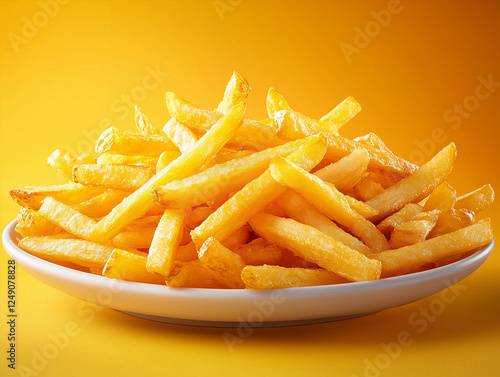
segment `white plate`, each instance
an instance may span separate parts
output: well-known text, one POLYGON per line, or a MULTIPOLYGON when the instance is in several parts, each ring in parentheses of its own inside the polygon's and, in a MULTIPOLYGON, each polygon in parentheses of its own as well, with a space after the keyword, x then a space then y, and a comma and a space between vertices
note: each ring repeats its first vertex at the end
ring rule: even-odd
POLYGON ((8 253, 23 269, 42 282, 79 299, 97 304, 143 318, 172 323, 205 326, 227 327, 248 326, 257 327, 286 326, 333 321, 365 315, 417 301, 441 291, 463 279, 481 266, 493 249, 494 241, 470 256, 455 263, 427 271, 375 281, 350 283, 339 285, 291 288, 280 290, 248 290, 240 289, 230 290, 187 288, 173 288, 165 286, 121 281, 74 270, 45 261, 29 254, 17 247, 17 240, 21 237, 14 231, 17 222, 13 221, 5 229, 2 236, 2 242, 8 253))

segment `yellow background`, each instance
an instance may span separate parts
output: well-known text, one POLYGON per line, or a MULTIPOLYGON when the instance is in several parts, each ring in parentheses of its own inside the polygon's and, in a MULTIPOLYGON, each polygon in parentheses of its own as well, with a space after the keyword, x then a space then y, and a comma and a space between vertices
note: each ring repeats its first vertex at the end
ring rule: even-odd
MULTIPOLYGON (((341 132, 350 138, 375 130, 398 155, 425 160, 452 140, 458 145, 458 160, 449 180, 461 194, 488 183, 500 189, 498 146, 500 111, 500 87, 479 88, 480 100, 473 99, 481 78, 500 82, 500 1, 399 1, 318 1, 126 1, 72 1, 54 8, 54 1, 0 1, 0 224, 3 229, 16 215, 18 209, 6 193, 10 187, 58 183, 44 161, 56 147, 85 151, 100 129, 110 122, 125 130, 134 127, 125 96, 130 96, 159 128, 168 118, 163 96, 168 89, 204 108, 215 108, 233 70, 238 70, 253 86, 247 115, 257 119, 265 117, 265 94, 271 85, 284 95, 293 107, 312 117, 321 116, 350 94, 363 105, 363 111, 341 132), (445 118, 454 107, 463 103, 470 110, 457 120, 445 118), (347 57, 341 49, 349 45, 358 50, 347 57), (148 70, 161 71, 154 81, 148 70), (362 40, 360 30, 370 34, 362 40), (440 140, 423 142, 433 136, 440 140)), ((168 325, 137 319, 109 309, 92 308, 92 318, 76 314, 80 302, 45 285, 18 269, 18 337, 17 366, 32 367, 33 356, 51 341, 49 335, 59 333, 74 322, 80 331, 36 376, 222 376, 226 375, 323 376, 378 375, 365 369, 368 362, 384 362, 382 343, 394 342, 402 331, 410 332, 413 342, 379 372, 383 376, 499 376, 498 352, 500 344, 499 307, 500 257, 496 250, 482 268, 463 282, 468 288, 420 333, 408 322, 412 314, 428 307, 437 296, 416 303, 354 320, 291 328, 257 329, 231 352, 222 338, 225 330, 168 325)), ((6 286, 7 254, 1 253, 1 375, 17 375, 6 368, 6 286)), ((496 235, 500 234, 499 202, 483 215, 493 217, 496 235)))

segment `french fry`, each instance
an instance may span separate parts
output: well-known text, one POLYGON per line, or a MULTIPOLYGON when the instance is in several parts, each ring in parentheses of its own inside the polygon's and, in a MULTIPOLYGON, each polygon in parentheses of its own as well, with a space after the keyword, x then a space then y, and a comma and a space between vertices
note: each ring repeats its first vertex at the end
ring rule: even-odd
POLYGON ((178 179, 181 179, 197 171, 203 164, 220 150, 240 125, 245 111, 245 104, 239 104, 234 107, 211 128, 195 145, 189 152, 183 154, 154 176, 139 189, 127 197, 106 216, 100 220, 91 236, 95 240, 104 242, 110 239, 120 232, 120 230, 133 220, 141 216, 154 206, 151 196, 151 190, 157 187, 178 179))
POLYGON ((330 161, 335 162, 351 153, 356 149, 363 148, 368 152, 370 159, 368 167, 371 170, 376 169, 396 174, 400 178, 407 176, 417 169, 417 166, 405 160, 390 153, 367 146, 360 143, 343 137, 338 135, 330 134, 326 134, 328 148, 325 158, 330 161))
POLYGON ((287 268, 279 266, 247 266, 242 270, 241 277, 247 289, 277 289, 312 286, 337 284, 349 282, 348 280, 331 271, 321 269, 287 268))
POLYGON ((360 180, 361 180, 366 172, 370 159, 368 152, 364 149, 355 149, 355 150, 335 163, 332 163, 316 172, 313 174, 325 181, 334 184, 339 191, 344 192, 350 189, 360 180))
POLYGON ((88 164, 80 164, 73 167, 73 179, 75 183, 92 186, 98 186, 112 189, 128 191, 134 191, 141 187, 141 186, 154 176, 154 169, 135 166, 100 164, 86 165, 88 164))
POLYGON ((238 247, 242 245, 247 243, 250 237, 250 232, 249 228, 245 225, 244 225, 228 236, 222 241, 223 246, 231 250, 233 250, 238 247))
POLYGON ((198 260, 188 262, 176 261, 170 274, 166 279, 166 285, 173 287, 207 288, 228 288, 221 280, 220 274, 210 269, 198 260))
POLYGON ((175 257, 181 238, 182 233, 184 216, 181 211, 173 210, 165 210, 163 215, 154 234, 154 237, 148 254, 146 267, 149 272, 155 272, 164 276, 168 276, 172 268, 175 257))
POLYGON ((276 133, 282 140, 296 140, 308 136, 314 135, 323 132, 335 134, 338 134, 336 126, 332 123, 328 121, 321 122, 310 118, 298 112, 291 110, 280 110, 274 114, 274 120, 276 128, 276 133))
POLYGON ((329 237, 315 228, 307 225, 302 224, 294 220, 281 218, 262 213, 252 218, 249 222, 254 231, 269 242, 288 249, 292 251, 297 255, 305 259, 316 263, 323 268, 336 273, 341 276, 352 281, 358 281, 375 280, 379 278, 381 269, 381 263, 373 263, 375 261, 341 243, 329 237), (313 239, 313 243, 309 242, 313 239))
POLYGON ((150 272, 146 269, 147 255, 140 255, 127 251, 119 249, 114 249, 107 262, 101 274, 109 278, 135 282, 165 285, 165 279, 161 276, 150 272))
POLYGON ((277 202, 284 210, 287 216, 297 221, 307 225, 313 226, 333 239, 343 243, 351 248, 360 252, 366 255, 372 254, 372 251, 362 242, 337 226, 337 225, 296 192, 291 190, 288 190, 278 198, 277 202))
POLYGON ((222 164, 228 161, 241 158, 255 153, 255 151, 249 150, 243 150, 239 151, 234 151, 219 153, 215 156, 214 157, 216 164, 222 164))
MULTIPOLYGON (((228 236, 237 229, 244 225, 247 221, 260 212, 270 203, 283 193, 286 189, 274 180, 269 170, 266 170, 262 175, 250 182, 228 200, 213 213, 199 226, 191 232, 191 236, 198 248, 211 236, 222 242, 228 236)), ((295 162, 307 170, 311 169, 320 162, 324 155, 326 149, 323 137, 319 135, 315 137, 287 157, 291 160, 295 162)))
POLYGON ((387 189, 365 203, 380 212, 372 218, 373 222, 382 219, 404 207, 407 203, 418 202, 428 195, 445 180, 451 171, 456 157, 456 148, 454 143, 451 143, 430 160, 409 176, 403 179, 395 185, 387 189))
POLYGON ((175 258, 176 261, 181 261, 185 262, 192 261, 198 259, 197 248, 196 250, 196 245, 192 241, 185 245, 179 246, 176 253, 175 258))
POLYGON ((76 157, 77 163, 86 164, 88 164, 95 163, 95 159, 89 154, 87 152, 76 157))
POLYGON ((450 233, 459 229, 472 225, 475 221, 475 217, 474 212, 464 209, 460 208, 460 209, 453 208, 448 211, 440 216, 435 226, 430 233, 428 238, 432 238, 448 233, 450 233))
POLYGON ((393 230, 397 227, 407 222, 412 220, 418 216, 423 210, 423 209, 419 204, 410 203, 405 205, 402 209, 386 218, 376 226, 386 237, 389 237, 393 230))
POLYGON ((371 249, 375 252, 386 250, 389 246, 386 239, 374 225, 351 208, 348 201, 345 196, 336 189, 335 186, 327 184, 317 177, 305 171, 291 162, 279 157, 273 160, 270 166, 270 170, 271 174, 276 181, 290 188, 299 193, 319 210, 331 219, 348 228, 352 233, 358 237, 371 249))
POLYGON ((161 135, 159 131, 152 125, 146 115, 144 115, 138 106, 135 106, 134 111, 135 119, 135 123, 138 130, 141 134, 146 135, 161 135))
POLYGON ((485 245, 491 242, 493 238, 491 224, 488 218, 477 223, 447 234, 420 242, 414 245, 408 246, 393 250, 389 250, 373 255, 372 258, 382 262, 382 277, 386 277, 411 273, 427 263, 431 263, 450 256, 466 252, 485 245))
POLYGON ((17 217, 17 223, 15 229, 22 237, 35 236, 42 236, 58 234, 64 230, 51 222, 37 212, 31 209, 25 207, 21 207, 21 211, 17 217))
POLYGON ((200 225, 209 216, 216 210, 212 208, 205 206, 200 206, 191 210, 191 212, 186 216, 185 220, 185 224, 191 229, 193 229, 200 225))
POLYGON ((467 210, 476 213, 481 211, 489 207, 493 203, 494 197, 494 192, 491 185, 485 185, 480 188, 470 193, 460 196, 455 203, 454 208, 467 210))
POLYGON ((239 103, 245 102, 251 90, 251 88, 247 81, 241 76, 238 72, 234 71, 226 87, 224 94, 223 99, 219 104, 216 111, 220 113, 225 114, 230 108, 239 103))
MULTIPOLYGON (((166 98, 167 107, 170 114, 173 117, 196 133, 205 134, 212 126, 223 114, 213 111, 200 109, 188 102, 181 99, 173 93, 168 92, 166 98)), ((277 137, 272 127, 251 120, 245 119, 232 138, 226 143, 230 147, 234 147, 244 149, 250 149, 261 150, 283 144, 284 142, 277 137)))
POLYGON ((159 157, 156 166, 156 172, 160 172, 162 170, 181 155, 181 152, 175 151, 164 151, 159 157))
POLYGON ((39 258, 50 261, 59 262, 70 262, 84 267, 100 269, 101 272, 115 247, 99 244, 79 239, 70 239, 43 237, 25 237, 19 242, 18 246, 22 249, 39 258))
POLYGON ((53 171, 60 177, 65 181, 68 182, 72 180, 72 176, 71 172, 74 165, 78 163, 76 159, 72 155, 66 151, 62 149, 57 149, 51 154, 47 160, 47 162, 53 171))
POLYGON ((59 201, 69 205, 80 203, 101 194, 106 191, 106 188, 100 187, 93 187, 85 186, 71 182, 63 185, 47 186, 29 186, 21 188, 14 188, 9 190, 9 193, 14 201, 20 205, 35 210, 39 209, 44 198, 49 196, 59 201))
POLYGON ((39 210, 39 214, 66 231, 80 238, 88 239, 96 224, 96 221, 89 217, 82 214, 75 209, 50 197, 46 197, 42 202, 42 204, 39 210))
POLYGON ((379 136, 372 132, 368 133, 368 134, 358 137, 355 138, 354 141, 361 143, 364 145, 369 146, 387 153, 395 155, 394 154, 387 146, 384 142, 379 136))
POLYGON ((334 124, 337 130, 343 126, 350 120, 356 116, 362 109, 360 104, 350 95, 327 114, 323 116, 320 120, 322 122, 328 121, 334 124))
POLYGON ((178 122, 175 118, 171 118, 166 124, 163 129, 168 138, 173 142, 182 153, 185 153, 191 149, 195 145, 198 140, 196 136, 189 128, 178 122))
POLYGON ((262 265, 266 264, 271 265, 275 265, 279 263, 282 257, 283 251, 284 249, 278 246, 270 244, 262 238, 258 238, 248 243, 241 245, 233 250, 234 252, 240 256, 243 261, 246 265, 262 265))
POLYGON ((94 218, 99 218, 106 215, 118 204, 127 196, 131 193, 119 190, 108 190, 103 193, 78 204, 74 204, 73 208, 79 212, 87 216, 94 218))
POLYGON ((221 197, 225 198, 230 193, 239 190, 246 184, 260 175, 267 169, 272 158, 278 155, 288 155, 307 142, 315 137, 298 141, 290 142, 278 147, 272 148, 237 159, 231 160, 180 180, 177 180, 155 189, 152 192, 154 200, 167 208, 179 209, 190 207, 211 201, 216 200, 221 197))
POLYGON ((432 213, 421 213, 426 216, 418 216, 417 220, 409 221, 395 228, 391 234, 389 242, 390 246, 394 249, 400 248, 404 246, 412 245, 425 240, 430 232, 434 227, 439 217, 440 211, 438 210, 433 210, 432 213))
POLYGON ((156 166, 158 159, 157 157, 147 156, 143 156, 123 155, 119 154, 103 153, 96 160, 96 164, 102 164, 121 165, 134 166, 148 168, 153 168, 156 166))
POLYGON ((129 250, 130 249, 145 249, 150 248, 154 235, 155 231, 155 227, 147 227, 137 230, 125 230, 121 232, 112 239, 108 243, 116 247, 129 250))
POLYGON ((96 153, 110 153, 126 155, 137 155, 158 156, 163 152, 167 150, 177 150, 176 146, 167 138, 157 135, 147 135, 120 130, 111 126, 100 135, 96 142, 96 153))
POLYGON ((429 196, 423 207, 423 211, 429 211, 437 209, 443 214, 450 210, 454 206, 456 199, 456 192, 454 188, 446 182, 444 182, 436 188, 429 196))
POLYGON ((218 241, 215 238, 211 237, 204 242, 198 253, 200 261, 208 268, 220 274, 220 279, 223 279, 225 285, 230 288, 244 288, 245 286, 241 277, 241 273, 245 266, 246 266, 241 257, 224 246, 218 241))
POLYGON ((366 201, 371 199, 385 190, 380 183, 374 181, 367 177, 365 177, 356 184, 353 189, 356 195, 356 197, 363 201, 366 201))
POLYGON ((291 251, 287 249, 283 248, 282 256, 281 260, 276 264, 283 267, 292 268, 303 268, 314 269, 321 268, 316 263, 307 260, 295 254, 291 251))

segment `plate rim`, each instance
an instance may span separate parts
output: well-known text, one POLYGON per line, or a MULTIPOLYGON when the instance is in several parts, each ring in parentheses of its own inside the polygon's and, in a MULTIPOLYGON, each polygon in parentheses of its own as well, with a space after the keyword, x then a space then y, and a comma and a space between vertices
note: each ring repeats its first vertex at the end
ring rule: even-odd
POLYGON ((466 268, 482 260, 481 264, 485 262, 493 250, 495 243, 495 238, 470 256, 455 262, 429 270, 371 281, 353 282, 336 285, 327 285, 260 290, 248 289, 187 288, 183 287, 171 287, 164 285, 125 281, 110 278, 76 270, 41 259, 19 248, 12 238, 22 237, 14 230, 18 220, 12 220, 4 229, 2 233, 2 243, 8 255, 22 266, 23 262, 28 261, 28 264, 41 264, 55 270, 57 277, 69 279, 74 281, 78 276, 85 280, 85 284, 90 283, 94 286, 100 287, 104 284, 118 284, 128 291, 140 294, 147 286, 148 294, 173 296, 182 298, 188 295, 190 299, 205 299, 207 295, 214 299, 233 300, 256 298, 256 294, 262 296, 279 291, 285 291, 295 296, 323 295, 328 292, 335 293, 346 293, 361 290, 375 290, 397 286, 411 285, 418 281, 432 280, 442 278, 458 267, 466 268), (17 261, 22 258, 22 262, 17 261))

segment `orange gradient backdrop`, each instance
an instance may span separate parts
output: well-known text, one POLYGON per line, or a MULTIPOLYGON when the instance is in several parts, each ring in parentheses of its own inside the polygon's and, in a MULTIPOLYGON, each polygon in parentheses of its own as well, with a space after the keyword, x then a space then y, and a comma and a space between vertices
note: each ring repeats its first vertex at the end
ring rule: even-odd
MULTIPOLYGON (((6 193, 10 187, 59 183, 44 161, 56 147, 85 153, 101 130, 112 124, 125 129, 133 129, 132 105, 138 104, 156 126, 161 127, 169 117, 164 104, 165 91, 172 91, 203 108, 215 108, 234 69, 241 73, 253 87, 246 115, 257 120, 266 117, 265 98, 270 85, 284 95, 292 107, 310 116, 319 118, 350 94, 360 102, 364 110, 342 130, 343 135, 353 137, 374 131, 398 154, 421 164, 452 140, 458 145, 458 159, 449 181, 461 194, 487 183, 500 190, 500 160, 496 152, 500 133, 500 1, 258 1, 242 0, 184 1, 41 0, 41 1, 0 1, 0 218, 2 229, 17 215, 18 207, 6 193)), ((499 307, 500 258, 495 251, 482 268, 463 282, 468 288, 419 334, 408 323, 409 316, 430 304, 433 298, 354 320, 295 328, 256 329, 231 353, 223 339, 224 330, 185 327, 142 321, 108 309, 92 308, 92 318, 77 314, 80 302, 45 285, 18 269, 18 333, 17 366, 33 367, 34 357, 69 323, 76 322, 81 330, 55 357, 34 371, 37 376, 50 376, 223 375, 375 375, 368 365, 387 353, 383 345, 393 343, 402 330, 412 332, 414 342, 391 357, 387 367, 377 369, 382 376, 499 375, 500 368, 495 360, 500 344, 499 307)), ((6 283, 0 288, 2 355, 7 350, 6 283)), ((495 234, 499 234, 498 203, 483 214, 493 218, 495 234)), ((8 256, 0 254, 1 276, 5 282, 8 256)), ((4 356, 0 364, 1 375, 20 375, 8 369, 4 356)))

